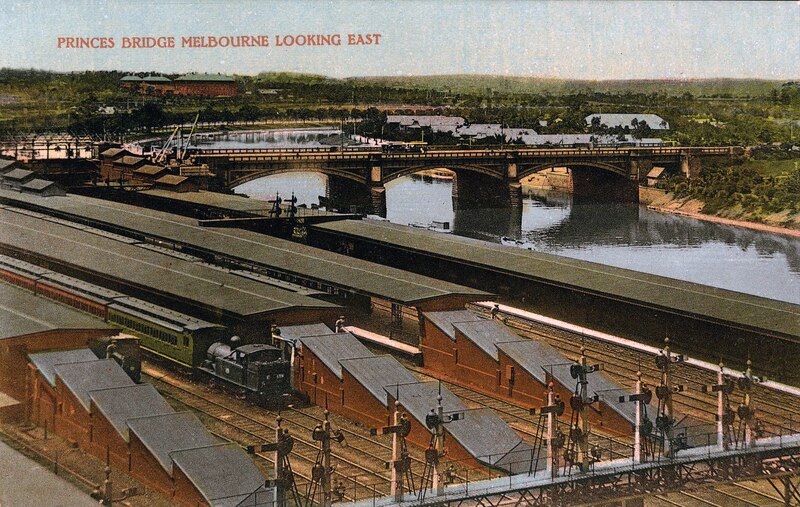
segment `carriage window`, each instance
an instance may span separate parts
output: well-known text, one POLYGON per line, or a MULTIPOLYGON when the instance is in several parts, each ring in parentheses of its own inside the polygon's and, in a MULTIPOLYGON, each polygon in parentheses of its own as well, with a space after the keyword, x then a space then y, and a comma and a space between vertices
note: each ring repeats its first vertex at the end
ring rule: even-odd
POLYGON ((189 345, 189 338, 185 336, 184 335, 183 342, 184 347, 188 347, 189 345))

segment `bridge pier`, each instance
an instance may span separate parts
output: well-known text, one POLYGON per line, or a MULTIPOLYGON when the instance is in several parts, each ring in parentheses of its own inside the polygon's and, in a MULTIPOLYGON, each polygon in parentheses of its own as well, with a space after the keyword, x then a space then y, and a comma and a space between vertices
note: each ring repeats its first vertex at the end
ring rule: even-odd
POLYGON ((575 198, 593 201, 628 203, 639 203, 638 180, 634 173, 628 178, 608 172, 598 172, 590 167, 574 166, 570 168, 570 191, 575 198))
POLYGON ((522 187, 519 181, 517 162, 516 158, 513 155, 508 157, 506 167, 506 174, 505 174, 508 186, 509 203, 511 208, 521 208, 522 204, 522 187))
POLYGON ((689 155, 682 155, 680 159, 680 163, 681 173, 685 177, 690 179, 699 176, 700 168, 701 168, 700 159, 697 157, 689 155))
POLYGON ((370 211, 374 214, 384 218, 386 218, 387 214, 386 187, 382 186, 374 186, 370 187, 370 203, 371 207, 370 211))
POLYGON ((508 192, 510 207, 513 209, 521 209, 523 196, 522 195, 522 185, 517 181, 513 182, 508 182, 508 192))

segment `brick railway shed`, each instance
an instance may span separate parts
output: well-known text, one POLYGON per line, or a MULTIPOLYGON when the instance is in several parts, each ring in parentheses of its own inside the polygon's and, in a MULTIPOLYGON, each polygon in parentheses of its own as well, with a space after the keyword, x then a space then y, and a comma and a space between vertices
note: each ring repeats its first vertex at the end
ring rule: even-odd
POLYGON ((793 369, 789 359, 800 353, 800 306, 783 302, 650 274, 508 246, 421 230, 370 220, 346 220, 310 226, 308 234, 309 244, 373 261, 486 290, 490 289, 518 304, 527 305, 542 314, 660 345, 666 329, 676 348, 699 357, 713 357, 716 362, 722 352, 727 363, 743 365, 748 350, 760 356, 752 358, 757 364, 772 368, 775 374, 784 377, 793 369))
POLYGON ((490 409, 469 410, 459 398, 435 382, 421 382, 392 356, 375 356, 349 332, 333 333, 329 330, 310 326, 291 326, 282 329, 282 337, 299 340, 300 346, 295 370, 296 374, 295 386, 309 397, 313 403, 373 427, 379 427, 389 423, 396 401, 400 402, 401 409, 409 414, 412 421, 409 441, 423 448, 429 447, 432 432, 425 425, 425 418, 436 405, 440 393, 445 413, 461 413, 461 418, 445 425, 447 451, 450 460, 460 462, 468 467, 487 466, 515 473, 527 472, 531 463, 532 449, 517 434, 490 409), (318 329, 325 334, 314 334, 318 329))
MULTIPOLYGON (((26 375, 27 355, 33 352, 80 347, 85 347, 91 339, 116 335, 119 331, 101 321, 81 312, 36 295, 21 288, 0 282, 0 359, 0 390, 15 401, 4 408, 0 408, 0 419, 18 419, 24 415, 27 400, 25 379, 26 375)), ((93 355, 84 357, 96 359, 93 355)))

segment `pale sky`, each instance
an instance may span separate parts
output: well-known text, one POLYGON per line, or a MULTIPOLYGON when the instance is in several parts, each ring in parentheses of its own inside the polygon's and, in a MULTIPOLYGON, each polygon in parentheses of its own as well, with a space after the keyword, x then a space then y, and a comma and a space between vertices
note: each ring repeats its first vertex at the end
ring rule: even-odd
POLYGON ((726 2, 558 2, 477 0, 454 2, 414 1, 350 1, 148 0, 110 1, 0 0, 0 67, 33 68, 62 71, 109 70, 254 74, 263 71, 307 72, 337 77, 378 75, 487 74, 593 79, 693 78, 714 77, 800 79, 800 3, 726 2), (177 38, 194 35, 269 35, 270 48, 120 49, 123 36, 173 36, 177 38), (379 46, 301 47, 274 47, 275 35, 381 33, 379 46), (116 49, 57 49, 57 37, 114 37, 116 49))

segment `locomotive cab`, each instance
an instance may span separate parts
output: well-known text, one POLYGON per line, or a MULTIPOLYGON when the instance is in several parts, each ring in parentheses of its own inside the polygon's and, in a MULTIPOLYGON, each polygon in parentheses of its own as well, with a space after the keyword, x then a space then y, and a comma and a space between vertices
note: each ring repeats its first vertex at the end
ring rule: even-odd
MULTIPOLYGON (((290 362, 285 359, 281 350, 274 346, 263 344, 252 344, 242 345, 235 348, 220 342, 211 345, 208 350, 206 364, 204 369, 218 378, 244 389, 260 401, 265 401, 271 398, 278 397, 289 390, 290 372, 290 362)), ((236 342, 232 340, 234 347, 236 342)))

